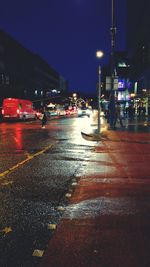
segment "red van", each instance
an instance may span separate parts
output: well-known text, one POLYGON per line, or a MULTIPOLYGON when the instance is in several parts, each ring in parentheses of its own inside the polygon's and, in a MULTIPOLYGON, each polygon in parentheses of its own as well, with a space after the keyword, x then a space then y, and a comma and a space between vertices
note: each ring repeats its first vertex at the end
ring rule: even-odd
POLYGON ((18 119, 22 120, 31 119, 36 119, 36 112, 33 108, 33 105, 31 101, 22 99, 12 98, 7 98, 3 100, 2 109, 2 113, 3 119, 18 119))

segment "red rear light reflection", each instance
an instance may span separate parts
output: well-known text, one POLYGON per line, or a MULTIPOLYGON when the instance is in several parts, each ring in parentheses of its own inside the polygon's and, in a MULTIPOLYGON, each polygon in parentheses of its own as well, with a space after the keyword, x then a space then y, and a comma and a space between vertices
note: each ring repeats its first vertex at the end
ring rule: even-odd
POLYGON ((70 110, 66 110, 66 115, 70 115, 70 110))

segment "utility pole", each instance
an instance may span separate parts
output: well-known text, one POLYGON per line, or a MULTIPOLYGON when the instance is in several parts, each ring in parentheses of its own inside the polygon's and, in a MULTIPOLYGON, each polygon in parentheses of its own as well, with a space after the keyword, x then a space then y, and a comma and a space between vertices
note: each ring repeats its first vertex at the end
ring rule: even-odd
MULTIPOLYGON (((100 102, 101 98, 101 66, 99 63, 98 70, 98 133, 100 133, 100 129, 101 125, 99 124, 101 124, 100 120, 101 112, 101 106, 100 102)), ((101 58, 102 58, 104 54, 103 53, 103 52, 99 50, 99 51, 96 52, 96 57, 100 59, 101 58)))
POLYGON ((112 24, 110 29, 111 37, 111 73, 112 77, 114 76, 114 72, 115 62, 114 58, 115 48, 115 36, 116 32, 115 21, 114 17, 115 19, 115 11, 114 13, 115 8, 114 4, 114 0, 112 0, 112 7, 111 9, 112 13, 111 11, 112 15, 112 24))
POLYGON ((115 11, 114 13, 115 8, 114 4, 114 0, 112 0, 111 5, 112 3, 111 8, 112 24, 110 29, 111 39, 111 83, 110 100, 110 127, 113 127, 114 118, 115 114, 115 99, 114 86, 115 70, 115 57, 114 59, 115 51, 115 36, 116 32, 115 21, 115 11))
POLYGON ((101 121, 100 123, 101 110, 101 106, 100 102, 101 98, 101 67, 99 64, 98 69, 98 133, 100 133, 100 129, 101 125, 100 126, 101 121))

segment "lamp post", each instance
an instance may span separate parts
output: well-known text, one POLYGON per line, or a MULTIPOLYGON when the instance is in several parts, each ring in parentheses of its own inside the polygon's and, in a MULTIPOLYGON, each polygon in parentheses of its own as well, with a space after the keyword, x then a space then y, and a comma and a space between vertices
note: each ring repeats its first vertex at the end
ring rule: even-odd
MULTIPOLYGON (((100 103, 101 95, 101 67, 99 64, 98 69, 98 133, 100 133, 100 121, 101 107, 100 103)), ((97 51, 96 53, 96 57, 98 58, 102 58, 103 56, 103 52, 101 51, 97 51)))
MULTIPOLYGON (((112 19, 112 24, 110 29, 111 39, 111 74, 113 78, 114 75, 114 71, 115 67, 114 64, 115 66, 114 62, 115 64, 114 60, 115 46, 115 36, 116 32, 115 21, 115 4, 114 2, 116 1, 112 0, 111 3, 112 19)), ((112 89, 113 91, 113 86, 112 89)))
POLYGON ((115 36, 116 32, 115 21, 115 4, 115 0, 111 0, 112 22, 111 29, 110 27, 111 39, 111 83, 110 100, 110 112, 109 116, 110 122, 110 127, 112 128, 114 123, 115 109, 115 97, 114 86, 115 70, 115 58, 114 60, 115 52, 115 36))

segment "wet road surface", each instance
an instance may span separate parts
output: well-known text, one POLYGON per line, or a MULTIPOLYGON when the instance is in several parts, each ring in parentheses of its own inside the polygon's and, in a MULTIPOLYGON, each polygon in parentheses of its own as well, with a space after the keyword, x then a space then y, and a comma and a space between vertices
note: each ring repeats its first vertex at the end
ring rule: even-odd
POLYGON ((69 118, 71 119, 54 120, 49 122, 46 129, 42 129, 39 121, 33 122, 0 123, 1 136, 0 145, 0 197, 1 201, 0 210, 0 267, 8 266, 25 267, 38 266, 40 259, 33 256, 34 250, 45 250, 49 240, 53 234, 54 230, 51 225, 57 225, 62 215, 61 207, 65 206, 68 202, 68 198, 65 195, 72 181, 78 174, 82 172, 83 161, 90 157, 92 146, 82 139, 80 132, 80 120, 77 118, 69 118))
POLYGON ((103 140, 94 148, 91 159, 86 161, 86 166, 82 175, 78 180, 76 188, 64 213, 63 217, 53 238, 50 242, 40 267, 56 266, 63 267, 76 267, 80 266, 85 267, 106 267, 118 266, 141 267, 150 265, 150 257, 149 253, 150 243, 150 224, 149 220, 150 208, 150 135, 145 131, 135 131, 135 126, 133 131, 129 131, 118 129, 107 133, 107 140, 103 140))
MULTIPOLYGON (((70 238, 74 240, 74 232, 77 239, 71 244, 74 249, 74 255, 79 255, 80 248, 83 248, 82 259, 78 258, 77 264, 81 261, 91 264, 85 266, 100 266, 92 263, 93 257, 99 265, 98 258, 105 267, 105 261, 109 264, 114 252, 110 250, 117 235, 120 241, 129 230, 131 234, 135 225, 136 230, 142 229, 146 241, 142 242, 142 233, 139 242, 145 243, 146 252, 149 244, 148 231, 149 226, 147 222, 149 211, 149 165, 145 164, 149 159, 149 125, 129 123, 127 128, 121 131, 118 127, 117 131, 112 132, 106 141, 100 142, 88 142, 81 137, 81 129, 89 127, 90 121, 86 118, 72 118, 68 119, 56 120, 49 123, 46 129, 41 129, 39 122, 33 122, 9 124, 0 124, 1 135, 0 150, 1 157, 0 166, 0 197, 1 201, 0 212, 0 266, 23 267, 39 266, 42 257, 33 256, 34 252, 44 253, 51 238, 52 252, 55 261, 57 254, 54 245, 60 245, 59 258, 63 258, 62 262, 55 266, 74 266, 75 258, 65 250, 65 244, 70 247, 70 238), (96 242, 94 252, 89 249, 90 257, 85 260, 88 245, 88 240, 96 242), (66 223, 58 229, 58 235, 53 239, 57 225, 61 224, 62 214, 66 223), (74 228, 74 221, 76 226, 83 226, 78 233, 78 227, 74 228), (106 261, 108 248, 110 259, 106 261), (100 245, 98 236, 102 236, 100 245), (62 209, 67 206, 65 213, 62 209), (121 231, 124 225, 125 232, 121 231), (70 230, 67 235, 66 229, 70 230), (72 187, 73 183, 78 185, 72 187)), ((124 250, 129 245, 131 240, 138 242, 134 237, 138 231, 123 243, 115 243, 116 250, 122 245, 124 250)))

